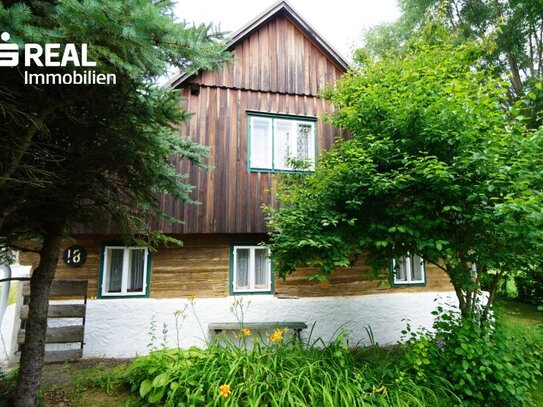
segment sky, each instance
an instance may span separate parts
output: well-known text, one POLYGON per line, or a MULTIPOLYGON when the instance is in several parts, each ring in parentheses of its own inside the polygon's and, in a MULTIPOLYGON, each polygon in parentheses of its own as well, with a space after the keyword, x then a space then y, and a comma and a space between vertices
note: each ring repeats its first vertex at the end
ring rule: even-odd
MULTIPOLYGON (((399 17, 399 11, 395 0, 288 0, 289 4, 330 44, 343 56, 349 59, 354 45, 360 44, 363 30, 379 23, 393 21, 399 17)), ((179 0, 176 9, 176 14, 179 19, 197 23, 212 23, 219 24, 221 31, 236 31, 272 5, 276 3, 276 0, 179 0)))

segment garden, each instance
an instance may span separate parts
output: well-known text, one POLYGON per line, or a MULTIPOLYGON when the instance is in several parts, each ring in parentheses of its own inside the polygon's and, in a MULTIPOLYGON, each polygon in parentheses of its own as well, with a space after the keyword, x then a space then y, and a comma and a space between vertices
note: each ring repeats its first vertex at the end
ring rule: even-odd
MULTIPOLYGON (((255 332, 243 327, 243 320, 239 319, 240 331, 232 337, 218 335, 204 348, 165 348, 163 335, 152 326, 149 333, 149 354, 132 360, 95 359, 46 366, 40 396, 41 404, 47 406, 97 406, 128 405, 201 406, 205 405, 246 406, 506 406, 543 406, 543 313, 537 306, 509 298, 502 291, 495 309, 495 318, 484 326, 464 321, 454 312, 447 312, 438 306, 435 312, 436 320, 433 331, 414 331, 407 325, 404 331, 404 341, 394 346, 379 346, 372 338, 371 326, 367 331, 368 340, 365 346, 351 347, 347 336, 340 331, 329 344, 309 334, 302 340, 287 329, 278 328, 267 333, 255 332)), ((15 371, 3 376, 0 385, 1 405, 9 405, 15 386, 15 371)), ((183 322, 197 300, 189 300, 187 307, 177 313, 175 334, 178 342, 183 332, 183 322)), ((249 304, 237 299, 232 308, 235 315, 244 315, 249 304)))

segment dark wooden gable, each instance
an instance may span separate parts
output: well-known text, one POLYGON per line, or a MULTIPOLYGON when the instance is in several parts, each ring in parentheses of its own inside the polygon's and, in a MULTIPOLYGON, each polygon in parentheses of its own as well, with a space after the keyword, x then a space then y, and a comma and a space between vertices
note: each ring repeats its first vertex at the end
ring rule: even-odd
POLYGON ((192 198, 200 201, 201 205, 185 205, 165 195, 161 199, 162 208, 185 223, 180 225, 171 225, 163 222, 153 225, 167 233, 263 233, 267 231, 261 208, 263 204, 276 205, 274 196, 275 174, 263 172, 249 172, 247 165, 248 145, 248 123, 247 112, 254 111, 273 114, 300 115, 318 118, 316 128, 318 153, 330 148, 334 138, 342 133, 323 122, 322 116, 333 109, 328 102, 316 96, 322 86, 335 82, 346 69, 344 62, 317 34, 307 28, 297 14, 293 14, 287 3, 281 1, 272 11, 265 14, 235 35, 229 46, 235 61, 216 72, 204 72, 194 76, 182 76, 172 81, 172 85, 178 87, 184 96, 184 108, 194 114, 189 124, 181 126, 181 134, 211 148, 208 163, 213 169, 207 171, 190 166, 186 160, 178 160, 179 171, 189 175, 187 182, 196 187, 192 198))
POLYGON ((206 72, 190 80, 207 86, 217 86, 247 90, 255 90, 302 95, 315 96, 323 86, 337 80, 343 71, 328 57, 290 20, 282 16, 277 16, 235 46, 232 51, 235 58, 234 63, 229 66, 225 66, 218 72, 206 72))
POLYGON ((327 43, 319 35, 287 2, 282 1, 277 3, 233 35, 226 48, 234 54, 234 63, 225 66, 217 72, 209 71, 196 76, 184 75, 172 80, 172 85, 177 87, 186 86, 189 82, 204 85, 246 90, 255 90, 304 95, 316 96, 322 87, 337 80, 348 67, 344 59, 327 43))

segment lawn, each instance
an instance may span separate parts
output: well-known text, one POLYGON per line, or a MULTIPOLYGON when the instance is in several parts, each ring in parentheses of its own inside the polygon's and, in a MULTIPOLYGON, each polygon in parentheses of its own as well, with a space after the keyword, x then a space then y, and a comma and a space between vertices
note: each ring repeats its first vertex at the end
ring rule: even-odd
MULTIPOLYGON (((497 311, 502 318, 504 324, 512 335, 531 338, 535 341, 543 342, 543 312, 537 310, 537 306, 522 303, 508 299, 499 299, 496 304, 497 311)), ((543 407, 543 382, 542 380, 532 394, 538 406, 543 407)))

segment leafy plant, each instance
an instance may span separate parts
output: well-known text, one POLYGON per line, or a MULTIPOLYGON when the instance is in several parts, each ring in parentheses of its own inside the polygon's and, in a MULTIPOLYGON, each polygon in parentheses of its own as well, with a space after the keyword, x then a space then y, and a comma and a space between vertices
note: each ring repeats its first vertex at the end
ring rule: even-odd
POLYGON ((0 371, 0 407, 7 407, 12 405, 15 394, 17 378, 17 371, 14 371, 6 373, 0 371))
POLYGON ((523 302, 536 305, 543 304, 543 274, 539 270, 531 269, 526 269, 515 276, 515 282, 517 289, 517 299, 523 302))
POLYGON ((487 318, 500 279, 530 263, 543 262, 543 188, 541 174, 543 170, 543 129, 530 130, 519 105, 506 109, 507 83, 495 75, 484 59, 496 46, 490 39, 463 42, 443 25, 432 22, 419 28, 400 53, 391 53, 379 59, 367 59, 350 70, 327 94, 337 109, 329 118, 332 125, 350 132, 350 139, 336 141, 334 147, 320 156, 314 173, 296 177, 284 175, 278 195, 282 205, 268 209, 268 225, 271 231, 269 246, 277 274, 285 279, 304 265, 315 270, 314 279, 328 279, 333 272, 350 266, 357 256, 365 256, 375 277, 386 280, 390 259, 416 254, 448 275, 458 298, 459 307, 464 317, 471 318, 476 314, 476 302, 482 279, 492 270, 496 270, 488 282, 489 292, 486 312, 479 314, 482 320, 487 318), (473 272, 474 263, 477 269, 477 278, 473 272))
POLYGON ((414 332, 409 327, 403 332, 409 338, 405 346, 406 352, 403 361, 409 372, 414 374, 417 380, 429 385, 437 380, 444 379, 451 383, 457 394, 468 405, 530 405, 530 389, 543 375, 543 365, 541 361, 543 354, 543 342, 532 341, 519 336, 515 337, 509 336, 498 322, 488 321, 481 325, 478 321, 460 318, 456 311, 446 311, 440 307, 435 313, 436 319, 433 331, 421 330, 414 332))
MULTIPOLYGON (((306 405, 319 406, 344 405, 352 406, 375 405, 379 406, 444 405, 457 404, 459 400, 446 389, 451 387, 444 382, 434 390, 416 383, 413 378, 402 375, 397 366, 388 365, 381 370, 362 362, 348 349, 344 333, 325 346, 318 348, 293 336, 286 340, 282 338, 275 340, 272 334, 267 341, 261 337, 253 338, 251 349, 238 345, 224 337, 211 343, 206 350, 191 348, 187 350, 161 350, 135 360, 127 372, 127 380, 133 392, 138 392, 141 398, 147 402, 168 405, 223 405, 265 406, 306 405)), ((322 340, 313 341, 322 345, 322 340)))

